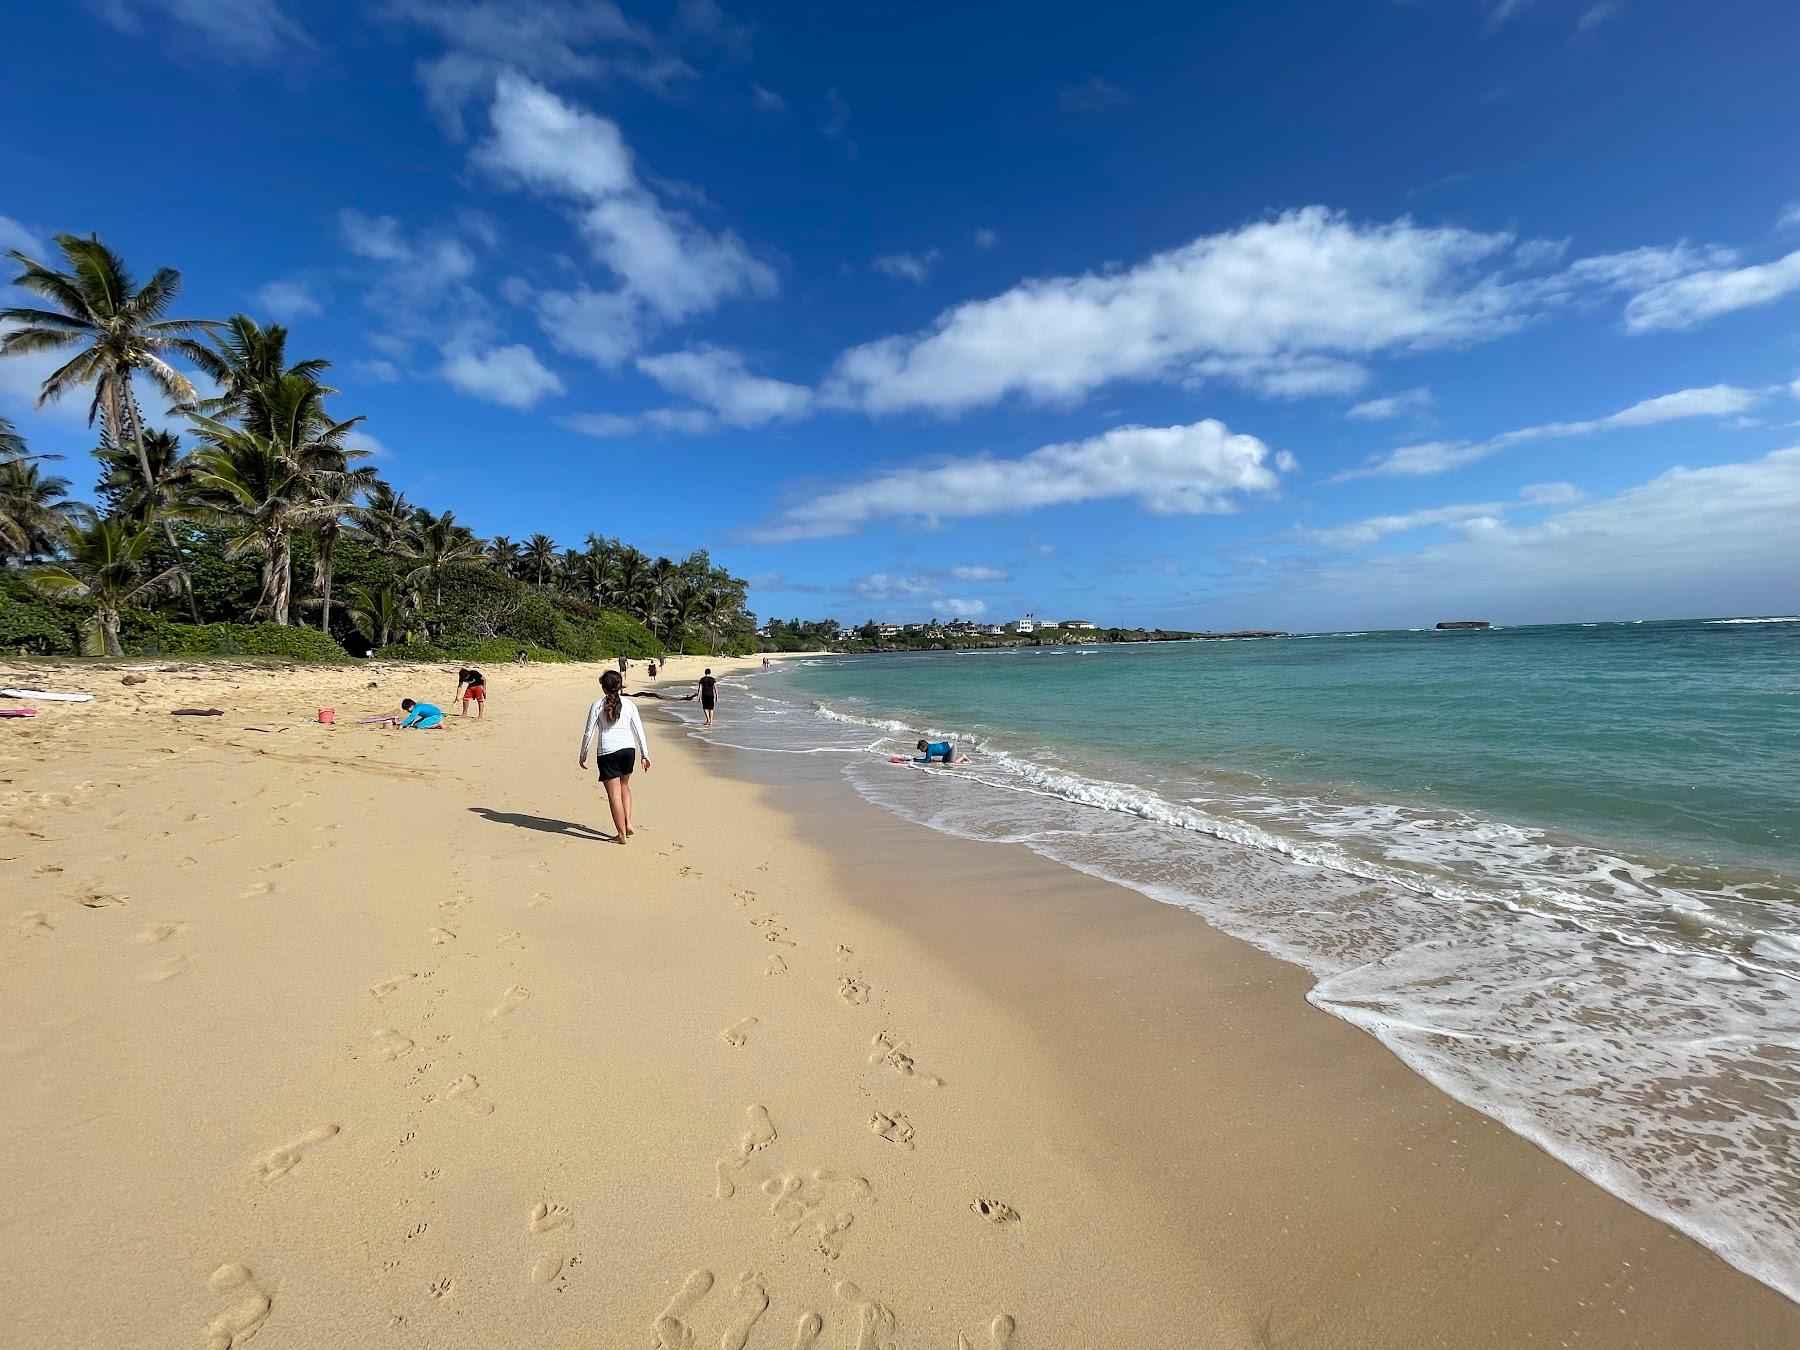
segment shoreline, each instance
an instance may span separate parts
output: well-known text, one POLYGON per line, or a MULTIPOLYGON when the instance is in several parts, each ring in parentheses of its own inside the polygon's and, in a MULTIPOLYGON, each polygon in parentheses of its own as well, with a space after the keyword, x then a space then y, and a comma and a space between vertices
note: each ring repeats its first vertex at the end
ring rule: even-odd
MULTIPOLYGON (((626 850, 595 838, 604 803, 572 759, 596 666, 495 671, 489 717, 434 738, 342 726, 357 700, 392 702, 423 670, 182 672, 39 718, 3 742, 7 828, 0 882, 20 903, 0 969, 0 1050, 18 1086, 0 1116, 16 1148, 5 1161, 7 1290, 22 1337, 62 1345, 204 1342, 210 1328, 252 1322, 260 1344, 651 1344, 685 1329, 706 1345, 746 1324, 748 1346, 787 1349, 817 1315, 820 1350, 863 1344, 1033 1346, 1778 1346, 1800 1336, 1800 1309, 1428 1086, 1368 1037, 1303 1003, 1304 975, 1174 910, 1018 849, 949 839, 868 805, 818 765, 704 745, 652 714, 655 769, 638 787, 643 836, 626 850), (220 719, 170 719, 167 708, 208 702, 220 719), (299 720, 330 699, 339 727, 299 720)), ((679 658, 667 682, 729 668, 727 659, 679 658)))

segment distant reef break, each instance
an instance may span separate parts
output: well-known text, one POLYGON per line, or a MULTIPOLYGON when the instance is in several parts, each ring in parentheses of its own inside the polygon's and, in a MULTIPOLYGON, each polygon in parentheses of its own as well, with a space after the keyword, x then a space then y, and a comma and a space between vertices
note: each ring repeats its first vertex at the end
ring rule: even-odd
POLYGON ((1458 621, 1438 621, 1435 626, 1437 630, 1487 629, 1491 627, 1491 622, 1483 620, 1462 620, 1458 621))

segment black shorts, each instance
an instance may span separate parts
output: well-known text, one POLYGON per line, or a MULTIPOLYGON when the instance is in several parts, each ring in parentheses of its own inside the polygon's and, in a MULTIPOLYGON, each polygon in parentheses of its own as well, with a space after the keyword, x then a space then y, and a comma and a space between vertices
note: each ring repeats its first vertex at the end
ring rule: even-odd
POLYGON ((703 697, 701 701, 701 706, 704 711, 712 711, 716 709, 716 699, 709 697, 703 697))
POLYGON ((602 782, 630 777, 634 772, 637 755, 636 747, 627 747, 620 750, 600 755, 597 760, 598 779, 602 782))

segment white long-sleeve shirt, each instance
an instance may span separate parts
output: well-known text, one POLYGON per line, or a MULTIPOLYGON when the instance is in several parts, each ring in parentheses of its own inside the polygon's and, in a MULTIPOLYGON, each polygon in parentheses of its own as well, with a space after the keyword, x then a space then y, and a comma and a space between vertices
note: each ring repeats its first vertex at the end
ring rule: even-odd
POLYGON ((601 756, 635 746, 643 758, 648 759, 648 747, 639 713, 631 699, 621 696, 621 712, 617 720, 609 724, 604 724, 605 698, 596 699, 592 704, 586 720, 581 746, 580 757, 585 760, 598 728, 598 746, 597 755, 601 756))

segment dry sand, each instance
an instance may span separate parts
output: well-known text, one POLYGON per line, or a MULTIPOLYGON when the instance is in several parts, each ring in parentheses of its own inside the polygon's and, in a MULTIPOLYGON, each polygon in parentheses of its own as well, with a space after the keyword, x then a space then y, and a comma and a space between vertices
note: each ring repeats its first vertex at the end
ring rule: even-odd
POLYGON ((0 667, 0 682, 92 688, 99 700, 0 726, 0 1139, 0 1344, 39 1347, 262 1346, 916 1348, 1523 1346, 1778 1347, 1800 1343, 1797 1308, 1423 1084, 1368 1038, 1306 1007, 1299 974, 1168 909, 1009 848, 952 842, 866 807, 839 784, 687 740, 646 701, 654 771, 636 779, 641 835, 626 849, 607 842, 603 796, 574 760, 595 667, 494 668, 486 719, 406 734, 350 725, 412 694, 449 706, 452 669, 179 668, 146 664, 147 684, 121 686, 122 667, 0 667), (219 718, 172 718, 177 707, 221 708, 219 718))

